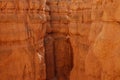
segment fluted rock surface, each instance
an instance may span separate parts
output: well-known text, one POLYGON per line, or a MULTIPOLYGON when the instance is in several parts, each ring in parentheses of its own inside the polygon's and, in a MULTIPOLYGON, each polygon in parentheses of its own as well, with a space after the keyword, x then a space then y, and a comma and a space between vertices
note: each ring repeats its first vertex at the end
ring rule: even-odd
POLYGON ((94 20, 93 21, 92 27, 94 27, 94 30, 96 25, 99 29, 101 28, 101 30, 100 30, 97 31, 97 29, 95 30, 99 33, 97 33, 96 38, 94 37, 93 41, 91 45, 91 51, 88 55, 87 59, 86 60, 86 66, 90 66, 91 67, 86 67, 87 72, 88 76, 88 80, 118 80, 120 79, 119 74, 120 76, 119 70, 120 72, 120 66, 118 62, 120 61, 119 58, 119 46, 120 40, 118 36, 119 33, 120 35, 119 22, 119 13, 120 5, 120 1, 116 0, 93 0, 93 2, 95 6, 92 6, 93 12, 95 14, 92 14, 94 20), (94 16, 97 15, 96 17, 94 16))
POLYGON ((120 31, 119 27, 120 25, 120 1, 118 0, 0 0, 0 80, 120 80, 120 54, 119 56, 120 41, 119 37, 120 31))
POLYGON ((86 80, 85 69, 85 62, 86 56, 88 52, 89 48, 89 43, 88 38, 90 30, 91 24, 91 1, 85 1, 85 2, 81 0, 73 0, 72 2, 71 0, 70 13, 70 19, 69 30, 70 40, 73 50, 73 68, 71 72, 70 79, 71 80, 86 80))
POLYGON ((39 0, 41 1, 35 0, 29 0, 29 2, 26 0, 1 0, 0 3, 0 80, 45 80, 46 78, 45 66, 44 57, 44 48, 43 43, 45 32, 45 28, 46 27, 42 26, 46 19, 44 12, 45 5, 46 1, 44 0, 39 0))
POLYGON ((59 0, 61 1, 55 0, 50 0, 50 1, 48 0, 47 3, 49 7, 50 22, 50 26, 47 26, 47 33, 45 38, 46 52, 46 59, 47 63, 46 61, 47 69, 47 80, 55 80, 53 79, 62 80, 69 80, 70 72, 72 68, 72 50, 69 39, 68 32, 69 17, 68 16, 69 10, 68 8, 70 1, 66 0, 59 0), (52 71, 52 72, 50 75, 49 72, 52 71))

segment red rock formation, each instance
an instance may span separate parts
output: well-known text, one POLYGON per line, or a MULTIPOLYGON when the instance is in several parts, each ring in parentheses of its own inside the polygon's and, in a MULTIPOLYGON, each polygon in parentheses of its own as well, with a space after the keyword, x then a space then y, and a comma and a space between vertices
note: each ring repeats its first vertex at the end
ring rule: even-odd
POLYGON ((93 0, 92 3, 93 4, 92 7, 92 15, 91 13, 92 18, 92 22, 90 30, 89 37, 90 46, 88 54, 85 61, 85 68, 88 79, 86 80, 101 80, 101 65, 97 58, 94 54, 93 50, 93 46, 97 36, 98 36, 102 29, 102 25, 101 18, 103 12, 102 8, 103 10, 101 2, 96 1, 98 0, 93 0))
POLYGON ((42 1, 42 0, 39 1, 35 0, 34 1, 30 0, 29 1, 25 0, 19 0, 21 1, 13 0, 2 0, 4 1, 0 1, 0 80, 45 80, 46 78, 45 66, 44 59, 44 48, 43 43, 45 32, 45 27, 42 26, 45 21, 44 6, 45 8, 45 0, 42 1), (40 3, 42 4, 39 4, 40 3))
POLYGON ((51 18, 50 19, 50 26, 47 26, 48 28, 46 36, 45 44, 46 46, 46 58, 47 64, 46 62, 47 66, 47 80, 51 80, 55 79, 60 80, 69 80, 69 77, 72 65, 72 55, 71 46, 69 41, 68 32, 68 26, 69 22, 68 13, 68 6, 69 2, 67 1, 63 1, 51 0, 53 1, 48 1, 48 3, 50 10, 49 14, 51 18), (49 72, 52 71, 52 72, 50 75, 49 72))
POLYGON ((120 67, 119 50, 120 46, 119 45, 120 41, 119 37, 120 31, 119 26, 120 16, 119 18, 120 8, 120 0, 46 0, 30 0, 1 0, 0 3, 0 80, 120 80, 120 67))
MULTIPOLYGON (((118 34, 120 34, 119 25, 119 15, 118 17, 119 9, 119 5, 120 1, 116 0, 111 1, 111 0, 100 0, 96 1, 96 9, 100 10, 103 10, 98 12, 92 12, 96 14, 98 13, 101 14, 97 16, 97 21, 95 20, 92 22, 94 23, 100 28, 101 25, 102 29, 96 39, 94 39, 92 46, 92 53, 89 53, 89 56, 88 56, 86 61, 87 65, 85 66, 89 66, 91 67, 86 67, 88 75, 89 75, 88 80, 118 80, 120 79, 119 76, 119 64, 118 62, 120 61, 119 58, 119 41, 118 34), (114 9, 114 13, 113 11, 114 9), (99 17, 99 21, 98 19, 99 17), (91 66, 89 65, 93 65, 91 66)), ((95 11, 95 8, 93 8, 94 9, 95 11)), ((93 24, 92 26, 94 26, 93 24)))
POLYGON ((82 1, 78 0, 78 1, 76 0, 75 2, 75 0, 71 2, 70 11, 71 9, 70 15, 69 15, 71 19, 70 21, 69 28, 70 41, 73 49, 73 68, 70 76, 70 80, 86 80, 85 71, 85 59, 89 49, 89 44, 88 39, 91 23, 91 1, 85 1, 85 2, 81 0, 82 1))

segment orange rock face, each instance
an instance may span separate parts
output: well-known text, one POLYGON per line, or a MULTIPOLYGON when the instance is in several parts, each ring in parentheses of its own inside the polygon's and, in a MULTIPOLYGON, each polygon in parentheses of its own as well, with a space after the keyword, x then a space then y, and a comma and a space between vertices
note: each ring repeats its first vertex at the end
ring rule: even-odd
POLYGON ((94 1, 95 5, 95 7, 91 8, 95 11, 92 12, 97 15, 96 19, 94 15, 94 18, 92 26, 95 30, 95 25, 99 27, 99 30, 97 31, 97 35, 94 36, 97 36, 92 39, 92 36, 91 39, 93 40, 91 46, 90 52, 87 57, 86 60, 86 72, 88 76, 88 80, 119 80, 120 78, 118 77, 120 73, 119 72, 120 69, 118 61, 119 61, 119 49, 119 39, 118 34, 120 34, 120 30, 118 29, 119 23, 118 24, 119 18, 119 16, 117 15, 119 12, 119 5, 118 5, 120 2, 116 0, 112 1, 108 0, 97 0, 99 1, 94 1), (96 10, 97 8, 99 10, 96 10), (95 8, 96 6, 96 9, 95 8), (115 12, 112 12, 113 11, 115 12), (115 17, 116 16, 118 17, 115 17), (91 67, 88 67, 89 66, 91 67))
POLYGON ((83 1, 72 1, 71 4, 70 8, 71 12, 70 17, 71 21, 70 19, 69 30, 70 40, 73 50, 73 67, 72 72, 71 70, 70 80, 86 80, 85 69, 85 59, 89 49, 89 43, 88 38, 90 30, 91 24, 91 1, 81 2, 83 1))
POLYGON ((42 26, 46 19, 44 12, 45 2, 45 0, 41 1, 35 0, 34 1, 30 0, 29 2, 25 0, 19 0, 21 1, 15 0, 6 0, 8 1, 2 0, 4 1, 0 1, 0 80, 45 80, 46 78, 46 73, 45 68, 46 70, 44 59, 44 45, 43 47, 44 41, 43 43, 45 32, 45 27, 42 26), (41 5, 39 4, 37 3, 41 3, 41 5), (39 8, 39 12, 38 10, 39 8))
POLYGON ((46 55, 46 59, 47 63, 46 61, 47 68, 46 66, 47 74, 47 80, 55 80, 53 79, 62 80, 69 80, 70 72, 72 68, 72 50, 71 45, 69 39, 68 33, 69 29, 68 27, 69 23, 69 18, 68 14, 69 12, 68 5, 69 7, 69 2, 66 0, 56 1, 58 0, 50 0, 52 1, 47 1, 49 8, 50 22, 50 26, 47 26, 47 33, 45 39, 46 55), (49 73, 52 72, 51 74, 49 73))
POLYGON ((120 23, 119 24, 120 18, 119 16, 120 12, 120 0, 1 0, 0 3, 0 80, 120 80, 120 57, 119 52, 120 44, 119 46, 120 41, 119 37, 120 31, 119 27, 120 23))

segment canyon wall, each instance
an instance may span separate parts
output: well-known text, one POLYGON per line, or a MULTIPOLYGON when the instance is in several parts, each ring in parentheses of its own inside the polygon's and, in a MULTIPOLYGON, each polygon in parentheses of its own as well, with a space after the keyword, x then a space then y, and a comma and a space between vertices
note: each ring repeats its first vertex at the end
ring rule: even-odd
POLYGON ((45 7, 46 1, 44 0, 39 0, 41 1, 35 0, 29 0, 29 2, 26 0, 3 0, 1 1, 0 2, 0 80, 46 80, 46 70, 45 61, 44 54, 45 56, 44 47, 44 37, 46 30, 44 25, 46 21, 45 11, 45 7))
POLYGON ((0 3, 0 80, 120 80, 120 73, 119 44, 120 39, 119 38, 120 31, 119 28, 119 23, 120 19, 119 15, 120 11, 120 1, 116 0, 1 0, 0 3))
POLYGON ((86 79, 85 70, 85 59, 87 54, 89 50, 89 39, 88 41, 91 24, 91 2, 93 1, 81 1, 63 0, 59 1, 55 0, 50 0, 52 1, 48 1, 50 19, 50 26, 46 26, 49 27, 48 30, 46 37, 45 44, 46 42, 46 52, 47 70, 47 80, 51 80, 55 79, 60 80, 80 80, 80 79, 84 80, 86 79), (52 71, 52 74, 49 74, 50 71, 52 71))
POLYGON ((92 66, 86 68, 87 70, 88 76, 89 74, 89 79, 94 80, 118 80, 120 79, 119 74, 120 76, 119 70, 120 72, 120 66, 118 62, 120 61, 119 56, 119 44, 120 38, 119 40, 118 34, 120 34, 119 23, 119 15, 118 15, 120 11, 119 12, 120 6, 119 7, 120 1, 116 0, 99 0, 97 1, 98 0, 94 1, 95 5, 93 8, 94 11, 96 10, 97 12, 93 12, 93 13, 98 15, 96 18, 92 18, 94 19, 93 22, 92 27, 97 26, 102 28, 100 32, 97 36, 95 40, 92 42, 94 42, 91 49, 91 55, 90 53, 86 61, 86 66, 90 65, 91 62, 92 66), (99 13, 99 15, 98 14, 96 13, 99 13))
POLYGON ((89 43, 88 39, 91 25, 91 0, 87 1, 77 0, 76 1, 74 0, 71 2, 70 11, 71 11, 70 14, 70 19, 69 30, 70 40, 73 50, 73 68, 71 72, 70 79, 71 80, 86 80, 85 69, 85 62, 86 56, 88 53, 89 47, 89 43))
POLYGON ((68 17, 69 11, 69 7, 70 1, 66 0, 49 0, 51 1, 47 1, 47 5, 49 6, 50 24, 51 25, 47 26, 47 31, 45 39, 45 44, 46 50, 45 55, 46 53, 47 74, 47 80, 55 80, 53 79, 60 80, 69 80, 70 72, 72 68, 72 51, 71 44, 70 44, 68 32, 69 28, 68 29, 69 21, 69 15, 68 17))

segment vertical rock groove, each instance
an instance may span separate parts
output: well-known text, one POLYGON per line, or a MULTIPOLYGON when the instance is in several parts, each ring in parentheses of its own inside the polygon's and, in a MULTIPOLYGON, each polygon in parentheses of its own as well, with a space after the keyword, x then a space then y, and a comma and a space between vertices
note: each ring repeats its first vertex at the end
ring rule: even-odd
POLYGON ((0 80, 120 80, 120 54, 119 45, 120 41, 119 37, 120 31, 119 27, 120 25, 120 0, 0 0, 0 80))
POLYGON ((50 19, 50 26, 47 26, 48 30, 47 34, 46 32, 46 38, 45 36, 46 40, 45 39, 46 47, 45 45, 46 49, 46 59, 47 63, 46 61, 47 67, 47 80, 51 80, 55 79, 60 80, 69 80, 69 77, 72 65, 72 53, 70 44, 68 36, 69 35, 68 33, 69 15, 68 17, 69 9, 68 11, 70 1, 66 0, 53 0, 49 1, 49 0, 47 2, 50 9, 49 11, 50 19), (52 70, 53 71, 50 75, 49 72, 52 70))

